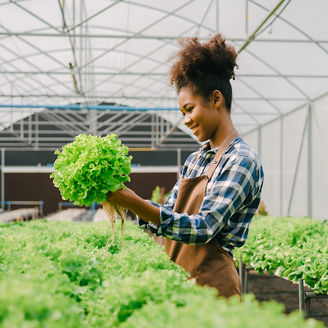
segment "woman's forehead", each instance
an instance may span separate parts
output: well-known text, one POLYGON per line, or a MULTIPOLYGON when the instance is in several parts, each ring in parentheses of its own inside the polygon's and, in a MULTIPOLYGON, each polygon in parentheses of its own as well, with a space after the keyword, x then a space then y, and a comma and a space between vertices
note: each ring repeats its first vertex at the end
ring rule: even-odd
POLYGON ((197 102, 201 101, 201 97, 197 93, 193 92, 193 89, 191 87, 187 86, 180 88, 178 95, 178 102, 180 107, 184 106, 187 103, 193 102, 197 102))

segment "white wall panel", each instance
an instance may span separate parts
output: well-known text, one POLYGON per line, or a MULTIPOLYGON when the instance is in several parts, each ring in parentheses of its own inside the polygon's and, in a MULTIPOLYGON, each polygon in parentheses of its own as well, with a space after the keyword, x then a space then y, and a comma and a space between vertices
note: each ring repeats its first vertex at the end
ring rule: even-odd
POLYGON ((305 107, 285 117, 283 121, 283 162, 283 178, 282 189, 283 193, 282 197, 283 203, 282 207, 283 209, 283 215, 287 215, 289 202, 292 191, 293 181, 297 164, 298 154, 301 148, 301 155, 299 167, 293 196, 290 211, 291 209, 290 215, 300 216, 304 216, 308 215, 307 198, 307 146, 308 146, 305 134, 303 146, 301 144, 303 131, 305 126, 305 122, 307 114, 307 107, 305 107))
POLYGON ((264 173, 264 180, 263 195, 262 199, 265 204, 266 208, 270 215, 279 215, 280 201, 280 185, 279 181, 280 165, 280 121, 276 121, 271 124, 263 127, 262 126, 261 139, 261 160, 263 165, 264 173))
POLYGON ((327 204, 328 186, 328 133, 327 129, 328 123, 328 96, 327 96, 315 102, 312 107, 313 111, 313 134, 312 141, 313 139, 312 164, 312 186, 313 218, 320 219, 328 218, 328 208, 327 204))
POLYGON ((256 130, 252 132, 244 136, 243 134, 242 136, 243 140, 256 152, 259 153, 258 142, 258 130, 256 130))

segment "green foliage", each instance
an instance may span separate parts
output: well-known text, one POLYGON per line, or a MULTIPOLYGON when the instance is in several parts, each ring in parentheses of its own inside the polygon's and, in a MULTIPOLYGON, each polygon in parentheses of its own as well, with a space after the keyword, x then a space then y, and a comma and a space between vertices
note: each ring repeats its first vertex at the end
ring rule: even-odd
POLYGON ((263 201, 261 201, 259 207, 257 211, 257 214, 263 216, 267 216, 268 214, 268 213, 266 209, 265 205, 263 201))
POLYGON ((159 204, 164 204, 166 199, 171 193, 171 191, 165 194, 165 188, 163 187, 156 186, 152 193, 151 201, 152 201, 159 204))
POLYGON ((215 289, 196 286, 194 280, 186 280, 187 274, 170 260, 157 244, 131 222, 127 221, 123 248, 119 237, 115 239, 114 249, 119 251, 106 250, 106 242, 109 226, 104 222, 94 223, 54 222, 34 221, 29 223, 0 225, 0 327, 8 328, 17 327, 82 327, 94 328, 111 327, 227 327, 262 328, 265 321, 266 327, 305 328, 324 328, 321 324, 312 320, 302 321, 297 314, 284 316, 282 306, 271 302, 260 306, 250 295, 244 298, 242 303, 235 297, 228 302, 223 299, 215 299, 215 289))
POLYGON ((129 176, 131 169, 131 156, 127 156, 128 152, 128 148, 122 144, 115 134, 108 135, 103 137, 81 134, 75 138, 73 142, 63 146, 62 151, 56 150, 57 159, 54 164, 55 171, 51 176, 56 187, 58 187, 63 198, 71 201, 80 206, 84 205, 89 206, 94 202, 103 203, 106 198, 106 194, 110 191, 115 191, 124 187, 124 182, 129 181, 129 176))
POLYGON ((208 328, 221 327, 237 328, 244 327, 260 328, 293 327, 319 327, 322 325, 312 320, 305 323, 296 312, 288 316, 284 316, 280 313, 283 311, 283 306, 275 302, 271 302, 263 303, 259 306, 255 300, 253 295, 246 295, 242 303, 236 298, 232 298, 227 301, 222 299, 216 300, 205 292, 201 291, 200 293, 188 298, 183 306, 177 306, 168 300, 159 304, 149 303, 140 310, 133 313, 120 327, 131 328, 138 327, 149 328, 154 327, 154 322, 158 328, 170 327, 174 328, 187 327, 204 327, 208 328))
POLYGON ((242 248, 234 250, 234 256, 237 261, 240 257, 245 264, 253 266, 257 271, 261 272, 266 271, 270 273, 279 275, 295 282, 304 279, 305 283, 317 293, 328 294, 328 246, 327 242, 328 238, 328 223, 316 221, 309 218, 291 218, 257 217, 251 225, 250 232, 246 243, 242 248))
POLYGON ((83 320, 83 315, 81 308, 71 301, 70 297, 60 293, 56 293, 48 282, 43 282, 27 281, 16 278, 8 277, 0 282, 0 326, 4 328, 23 327, 85 327, 83 320))

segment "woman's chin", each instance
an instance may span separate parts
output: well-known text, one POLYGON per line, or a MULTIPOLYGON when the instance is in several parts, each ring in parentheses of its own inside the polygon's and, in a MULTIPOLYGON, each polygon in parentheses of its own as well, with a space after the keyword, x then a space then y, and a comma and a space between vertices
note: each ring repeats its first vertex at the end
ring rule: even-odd
POLYGON ((196 136, 198 141, 201 143, 206 141, 209 140, 205 138, 200 136, 196 136))

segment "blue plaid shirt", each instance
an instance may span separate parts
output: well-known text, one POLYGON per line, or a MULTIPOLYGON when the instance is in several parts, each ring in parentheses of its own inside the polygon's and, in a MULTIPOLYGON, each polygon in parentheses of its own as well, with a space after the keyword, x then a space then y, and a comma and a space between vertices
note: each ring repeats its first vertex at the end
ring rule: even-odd
MULTIPOLYGON (((205 244, 215 238, 225 250, 231 253, 234 247, 240 247, 245 243, 251 221, 259 205, 263 181, 263 170, 259 159, 255 152, 243 141, 241 137, 237 137, 229 147, 221 159, 212 177, 208 182, 204 199, 198 213, 191 215, 184 213, 177 213, 173 211, 179 188, 180 180, 184 178, 192 178, 203 175, 216 154, 218 147, 211 149, 207 142, 200 150, 190 155, 181 169, 179 179, 175 185, 170 196, 166 200, 165 205, 154 204, 160 208, 160 227, 153 224, 146 225, 152 232, 183 243, 194 245, 200 245, 205 244)), ((139 225, 145 225, 144 221, 139 218, 139 225)))

